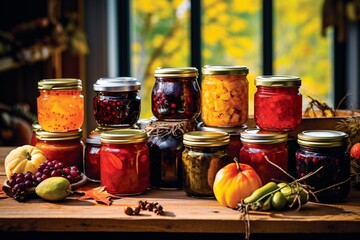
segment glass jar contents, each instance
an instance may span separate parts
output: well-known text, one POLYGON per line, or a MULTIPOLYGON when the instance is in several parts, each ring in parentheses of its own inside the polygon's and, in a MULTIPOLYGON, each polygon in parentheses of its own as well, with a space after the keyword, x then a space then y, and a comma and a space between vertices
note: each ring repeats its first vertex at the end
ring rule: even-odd
POLYGON ((343 200, 350 192, 350 162, 349 155, 346 150, 346 143, 348 136, 347 134, 342 132, 329 130, 308 130, 298 134, 298 139, 299 149, 296 153, 296 164, 297 176, 298 178, 303 177, 312 172, 318 171, 317 173, 303 180, 303 182, 308 185, 314 188, 313 191, 320 202, 338 202, 343 200))
POLYGON ((145 192, 150 186, 150 174, 149 151, 146 145, 147 139, 147 134, 145 130, 129 129, 122 129, 120 130, 114 130, 106 131, 101 133, 100 166, 100 174, 101 184, 109 193, 119 195, 136 195, 145 192))
POLYGON ((183 134, 195 130, 195 124, 191 121, 179 121, 175 122, 161 121, 150 121, 145 128, 148 134, 149 138, 148 144, 149 148, 150 168, 150 183, 152 187, 162 189, 182 189, 182 153, 184 148, 183 145, 183 134))
POLYGON ((30 145, 35 146, 37 142, 36 133, 39 130, 41 130, 41 127, 39 123, 38 122, 34 122, 32 125, 32 129, 33 135, 32 133, 31 141, 30 145))
POLYGON ((209 127, 203 124, 201 121, 198 125, 198 130, 203 131, 219 131, 228 133, 230 135, 229 150, 229 156, 231 161, 235 158, 240 159, 240 150, 242 146, 241 140, 240 137, 241 132, 242 132, 247 129, 247 125, 243 125, 239 127, 209 127))
POLYGON ((301 84, 301 78, 294 76, 258 76, 255 80, 255 84, 257 88, 254 99, 254 119, 256 124, 260 129, 272 131, 288 131, 295 130, 301 122, 302 118, 302 96, 299 92, 299 88, 301 84))
POLYGON ((205 125, 215 127, 231 127, 240 126, 245 123, 248 117, 248 84, 247 75, 249 71, 246 66, 210 66, 208 65, 203 67, 202 71, 203 73, 203 79, 201 85, 201 117, 205 125))
POLYGON ((97 135, 92 138, 88 138, 86 139, 86 143, 84 159, 84 173, 89 180, 93 182, 100 182, 100 152, 101 144, 100 135, 97 135))
POLYGON ((83 157, 84 145, 81 139, 82 137, 82 130, 80 129, 76 131, 65 132, 61 133, 48 132, 40 130, 36 131, 36 136, 38 141, 35 146, 42 150, 47 158, 47 160, 57 160, 64 163, 65 166, 76 166, 81 172, 83 169, 83 157))
POLYGON ((200 88, 197 81, 198 71, 195 67, 184 67, 182 68, 157 68, 155 71, 155 83, 152 90, 152 112, 157 119, 166 121, 179 120, 192 120, 199 116, 200 112, 200 88))
POLYGON ((84 119, 84 96, 81 94, 82 86, 81 80, 77 79, 45 79, 38 82, 38 88, 40 92, 40 96, 37 99, 37 104, 38 120, 42 129, 49 132, 60 132, 75 131, 82 127, 84 119))
POLYGON ((256 129, 247 129, 241 133, 241 140, 243 145, 240 151, 240 162, 250 165, 257 172, 261 179, 264 185, 265 184, 271 181, 278 180, 288 181, 288 176, 279 169, 267 161, 266 158, 280 167, 285 171, 288 171, 288 160, 287 139, 287 133, 282 133, 270 132, 262 130, 256 129))
POLYGON ((219 170, 230 162, 228 152, 229 138, 229 134, 224 132, 217 132, 193 131, 183 135, 184 150, 182 154, 183 170, 183 188, 187 195, 191 197, 208 198, 214 198, 213 185, 216 175, 219 170))
POLYGON ((93 113, 96 120, 99 125, 105 127, 115 127, 132 126, 139 120, 141 99, 138 95, 138 92, 141 88, 141 84, 135 78, 129 77, 118 77, 114 78, 101 78, 92 86, 97 95, 93 99, 93 113))

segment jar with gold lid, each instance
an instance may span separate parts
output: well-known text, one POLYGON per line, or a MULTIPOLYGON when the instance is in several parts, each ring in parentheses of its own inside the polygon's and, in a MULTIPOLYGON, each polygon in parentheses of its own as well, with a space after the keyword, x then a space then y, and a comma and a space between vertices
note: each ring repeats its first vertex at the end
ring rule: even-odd
POLYGON ((152 112, 155 117, 160 120, 165 121, 192 120, 196 118, 200 115, 200 88, 197 80, 198 74, 198 70, 194 67, 184 67, 172 68, 163 67, 155 69, 155 82, 152 90, 151 101, 152 112))
POLYGON ((40 95, 37 99, 37 103, 38 121, 42 129, 49 132, 60 132, 75 131, 82 127, 84 119, 84 98, 81 92, 82 88, 82 82, 78 79, 73 79, 62 78, 58 79, 43 79, 38 82, 38 87, 40 95))
POLYGON ((76 166, 81 172, 83 169, 83 158, 84 144, 82 140, 82 130, 78 129, 77 131, 61 132, 47 132, 39 129, 36 133, 37 142, 35 146, 42 150, 46 156, 47 160, 57 160, 64 163, 65 166, 76 166))
POLYGON ((312 172, 318 171, 317 173, 305 179, 304 182, 314 188, 313 190, 317 198, 321 202, 340 202, 350 193, 350 161, 348 152, 346 150, 348 135, 344 132, 329 130, 307 130, 298 134, 298 140, 299 148, 296 153, 296 165, 297 177, 299 178, 303 177, 312 172))
POLYGON ((183 188, 187 195, 191 197, 208 198, 214 198, 213 185, 217 172, 223 167, 230 163, 228 152, 230 138, 228 133, 223 132, 197 131, 193 131, 184 134, 183 138, 184 150, 182 154, 183 176, 183 188))
POLYGON ((217 66, 207 65, 202 68, 203 78, 201 85, 201 118, 205 125, 215 127, 235 127, 243 125, 248 120, 248 83, 247 76, 249 69, 245 66, 217 66))
POLYGON ((101 184, 109 193, 119 195, 137 195, 146 191, 150 186, 150 172, 149 151, 146 145, 147 141, 147 134, 145 130, 131 129, 117 129, 106 131, 101 133, 100 166, 100 180, 101 184))
POLYGON ((257 172, 261 179, 263 184, 276 180, 288 181, 288 176, 276 167, 270 163, 265 159, 267 159, 274 163, 280 167, 285 171, 288 171, 288 152, 287 145, 288 135, 285 133, 273 132, 257 129, 251 128, 246 130, 241 133, 241 140, 243 145, 240 151, 240 162, 250 165, 257 172))
POLYGON ((33 123, 32 126, 32 134, 31 141, 30 145, 35 146, 37 142, 36 133, 39 130, 41 130, 41 126, 40 125, 37 121, 33 123))

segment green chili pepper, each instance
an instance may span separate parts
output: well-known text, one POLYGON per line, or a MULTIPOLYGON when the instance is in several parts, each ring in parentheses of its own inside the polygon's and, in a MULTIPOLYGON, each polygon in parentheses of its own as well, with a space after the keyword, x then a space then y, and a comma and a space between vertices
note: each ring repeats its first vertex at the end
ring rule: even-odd
POLYGON ((279 189, 279 188, 275 182, 270 182, 257 189, 248 197, 244 199, 244 202, 245 204, 252 203, 259 201, 268 194, 279 189))

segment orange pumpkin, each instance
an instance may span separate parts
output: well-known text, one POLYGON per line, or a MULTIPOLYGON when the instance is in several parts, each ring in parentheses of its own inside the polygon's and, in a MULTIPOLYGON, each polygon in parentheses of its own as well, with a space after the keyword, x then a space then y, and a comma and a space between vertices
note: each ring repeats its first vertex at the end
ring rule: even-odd
POLYGON ((231 163, 222 168, 217 172, 213 186, 214 194, 217 200, 221 205, 226 206, 232 208, 236 208, 237 204, 247 197, 251 195, 254 191, 262 186, 262 182, 259 176, 255 170, 250 166, 246 164, 240 164, 235 157, 234 162, 235 163, 231 163))

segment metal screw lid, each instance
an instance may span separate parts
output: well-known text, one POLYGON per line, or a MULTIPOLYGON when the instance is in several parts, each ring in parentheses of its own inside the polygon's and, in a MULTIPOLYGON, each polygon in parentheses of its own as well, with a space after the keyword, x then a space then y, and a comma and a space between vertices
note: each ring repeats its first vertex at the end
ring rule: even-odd
POLYGON ((101 136, 101 143, 118 144, 123 144, 136 143, 143 142, 147 140, 147 134, 145 130, 141 129, 117 129, 115 130, 111 130, 102 132, 100 136, 101 136))
POLYGON ((251 129, 244 130, 241 134, 241 141, 246 143, 263 144, 272 144, 286 142, 288 138, 288 134, 287 133, 283 133, 267 131, 262 130, 254 128, 249 128, 251 129))
POLYGON ((315 147, 321 147, 325 148, 330 147, 337 147, 344 146, 348 137, 349 136, 345 133, 340 131, 328 130, 308 130, 302 132, 298 134, 298 144, 302 146, 315 147))
POLYGON ((67 140, 80 139, 82 136, 82 129, 74 130, 76 131, 60 132, 49 132, 39 129, 41 130, 36 131, 36 138, 40 140, 52 141, 67 140))
POLYGON ((175 78, 184 77, 198 77, 198 72, 197 68, 193 67, 160 67, 155 69, 155 73, 154 76, 157 77, 171 77, 175 78))
POLYGON ((265 75, 263 76, 257 76, 255 79, 255 85, 258 86, 281 87, 284 87, 301 86, 301 80, 300 78, 296 76, 280 75, 265 75))
POLYGON ((230 137, 228 133, 224 132, 214 131, 193 131, 191 132, 185 133, 183 137, 183 141, 184 145, 191 146, 206 147, 210 147, 223 146, 228 145, 230 141, 230 137))
POLYGON ((44 79, 39 81, 38 84, 38 89, 41 90, 60 90, 75 89, 82 90, 82 83, 80 79, 64 78, 61 78, 57 79, 44 79))
POLYGON ((97 80, 95 84, 93 84, 93 87, 94 91, 98 91, 117 92, 136 91, 141 89, 141 83, 136 80, 138 79, 131 77, 107 77, 105 78, 101 78, 97 80))
POLYGON ((223 65, 225 66, 211 65, 206 65, 202 68, 202 72, 203 74, 212 75, 223 75, 238 74, 245 75, 249 73, 249 70, 247 66, 229 66, 223 65))

